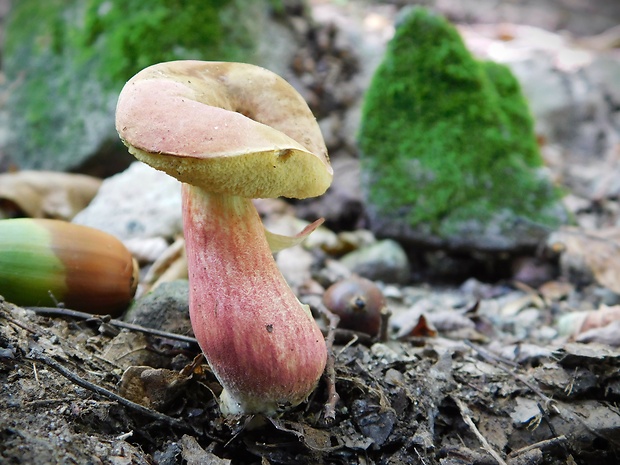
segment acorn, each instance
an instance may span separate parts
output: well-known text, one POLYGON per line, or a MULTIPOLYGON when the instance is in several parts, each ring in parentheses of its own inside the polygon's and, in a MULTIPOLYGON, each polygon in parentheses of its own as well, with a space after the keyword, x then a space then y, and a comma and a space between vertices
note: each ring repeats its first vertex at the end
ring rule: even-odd
POLYGON ((370 280, 353 274, 348 278, 336 282, 327 289, 323 297, 323 303, 329 310, 340 317, 339 327, 365 333, 374 336, 378 335, 381 329, 382 319, 382 313, 387 305, 384 295, 376 284, 370 280))
POLYGON ((116 317, 125 310, 134 296, 138 282, 139 268, 136 261, 120 240, 109 234, 96 229, 59 220, 21 218, 0 221, 0 294, 8 301, 21 306, 55 306, 61 303, 68 308, 95 314, 108 314, 116 317))

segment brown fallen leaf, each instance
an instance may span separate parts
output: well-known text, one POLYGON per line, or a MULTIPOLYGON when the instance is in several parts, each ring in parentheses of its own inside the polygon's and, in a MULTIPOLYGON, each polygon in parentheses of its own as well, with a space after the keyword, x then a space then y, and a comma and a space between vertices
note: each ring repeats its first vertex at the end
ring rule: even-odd
POLYGON ((58 172, 25 170, 21 171, 0 174, 0 217, 23 216, 34 218, 48 218, 70 220, 79 212, 87 206, 96 194, 103 180, 86 175, 58 172))
POLYGON ((141 282, 143 288, 141 292, 145 293, 154 290, 163 283, 173 281, 179 279, 187 279, 188 275, 185 241, 183 237, 179 237, 162 253, 152 265, 141 282))
POLYGON ((538 288, 538 291, 543 298, 547 303, 561 300, 567 298, 574 290, 574 285, 570 283, 566 282, 559 281, 553 280, 555 281, 549 281, 545 283, 538 288))
POLYGON ((157 410, 163 409, 166 405, 174 399, 180 388, 184 386, 189 379, 188 375, 167 369, 161 368, 153 368, 149 366, 131 366, 125 370, 121 379, 119 390, 119 394, 127 399, 144 406, 157 410))
POLYGON ((610 228, 588 231, 573 227, 567 227, 559 230, 550 235, 547 244, 550 251, 560 254, 560 265, 562 274, 572 282, 579 284, 588 284, 593 280, 616 293, 620 293, 620 228, 610 228))
POLYGON ((432 327, 429 323, 424 315, 420 315, 417 323, 411 330, 407 335, 407 337, 437 337, 437 330, 432 327))

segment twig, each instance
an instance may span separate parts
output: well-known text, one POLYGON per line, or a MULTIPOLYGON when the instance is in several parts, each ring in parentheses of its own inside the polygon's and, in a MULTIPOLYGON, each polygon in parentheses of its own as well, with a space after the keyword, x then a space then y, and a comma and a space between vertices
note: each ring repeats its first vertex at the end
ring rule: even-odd
POLYGON ((507 364, 516 369, 519 365, 513 362, 492 354, 469 341, 465 339, 464 343, 474 350, 486 360, 499 368, 530 389, 534 393, 540 397, 545 403, 545 408, 547 408, 555 402, 538 388, 535 386, 522 376, 505 367, 503 364, 507 364))
POLYGON ((335 357, 333 349, 334 344, 335 332, 340 320, 339 316, 327 309, 324 305, 320 305, 319 309, 321 313, 328 321, 328 330, 325 342, 327 347, 328 354, 325 371, 325 376, 327 387, 328 398, 323 410, 323 415, 326 422, 330 423, 334 421, 336 416, 336 406, 340 398, 336 390, 335 375, 335 357))
POLYGON ((508 465, 495 450, 491 446, 488 442, 486 438, 482 435, 474 423, 471 417, 468 412, 470 411, 466 404, 459 398, 453 397, 453 399, 456 403, 460 411, 462 417, 465 422, 470 428, 482 445, 483 449, 489 453, 500 465, 508 465))
POLYGON ((103 323, 109 324, 119 328, 123 328, 169 339, 181 341, 199 347, 195 338, 150 328, 110 318, 109 315, 96 315, 63 308, 47 307, 25 307, 33 311, 38 314, 45 315, 52 315, 65 316, 103 323))
POLYGON ((557 436, 557 434, 555 428, 552 423, 547 409, 543 408, 543 406, 538 402, 537 401, 537 406, 541 414, 542 419, 544 419, 550 431, 553 436, 557 436))
POLYGON ((37 385, 40 385, 40 381, 38 376, 38 372, 37 368, 36 363, 34 363, 32 364, 33 368, 33 371, 34 375, 37 385))
POLYGON ((352 334, 352 338, 340 349, 337 355, 337 357, 344 353, 345 349, 346 351, 347 349, 358 341, 358 334, 354 333, 352 334))
MULTIPOLYGON (((359 343, 366 346, 371 346, 375 342, 373 337, 365 333, 347 329, 340 328, 336 328, 334 332, 334 344, 341 345, 339 344, 351 345, 355 343, 359 343)), ((324 336, 327 336, 329 331, 323 331, 324 336)))
POLYGON ((544 450, 556 446, 562 446, 567 440, 566 435, 561 435, 556 437, 538 442, 534 444, 529 445, 514 451, 509 454, 509 457, 513 458, 528 452, 531 450, 536 449, 544 450))
POLYGON ((391 310, 386 306, 381 309, 380 317, 381 316, 380 323, 379 342, 387 342, 389 338, 389 320, 392 314, 391 310))
MULTIPOLYGON (((564 408, 559 403, 542 392, 539 388, 535 386, 522 376, 506 368, 502 363, 513 363, 496 356, 491 356, 490 354, 469 341, 465 340, 465 344, 472 348, 484 358, 523 384, 542 399, 545 403, 545 408, 550 408, 558 414, 567 422, 574 421, 580 423, 583 427, 596 436, 602 438, 620 448, 620 442, 608 435, 603 434, 589 425, 577 414, 569 407, 564 408), (498 360, 503 362, 499 364, 498 360)), ((551 423, 548 419, 547 421, 551 426, 551 423)))
POLYGON ((28 357, 41 362, 55 370, 63 376, 78 385, 84 388, 92 391, 102 396, 115 401, 124 406, 153 419, 183 430, 190 430, 189 426, 182 421, 140 405, 102 387, 94 384, 82 378, 51 358, 43 354, 37 349, 31 351, 28 357))
POLYGON ((34 335, 37 335, 38 333, 37 331, 18 321, 8 315, 3 311, 4 312, 0 312, 0 316, 13 324, 34 335))
POLYGON ((519 364, 513 361, 500 356, 482 348, 476 345, 468 340, 464 340, 464 343, 468 346, 473 349, 486 360, 490 361, 494 364, 498 364, 495 362, 501 362, 515 368, 519 367, 519 364))

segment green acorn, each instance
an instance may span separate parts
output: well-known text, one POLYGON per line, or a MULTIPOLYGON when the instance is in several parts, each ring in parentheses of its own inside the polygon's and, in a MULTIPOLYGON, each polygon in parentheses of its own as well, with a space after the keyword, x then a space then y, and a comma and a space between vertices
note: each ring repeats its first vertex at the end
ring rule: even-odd
POLYGON ((136 291, 139 269, 137 263, 125 246, 115 237, 99 230, 58 220, 21 218, 0 221, 0 294, 8 301, 21 306, 54 306, 61 301, 67 308, 92 313, 118 315, 128 306, 136 291))

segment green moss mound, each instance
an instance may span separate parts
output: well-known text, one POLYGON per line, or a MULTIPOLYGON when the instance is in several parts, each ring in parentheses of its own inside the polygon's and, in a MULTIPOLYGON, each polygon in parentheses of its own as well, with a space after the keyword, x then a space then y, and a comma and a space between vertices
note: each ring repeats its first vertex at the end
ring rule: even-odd
POLYGON ((274 0, 260 0, 249 5, 241 0, 21 0, 13 4, 7 24, 3 56, 10 97, 7 103, 12 137, 5 149, 22 167, 63 170, 78 167, 88 155, 103 150, 121 150, 114 128, 114 112, 117 96, 125 82, 142 68, 161 61, 191 59, 254 62, 257 27, 274 0))
POLYGON ((507 67, 496 63, 477 61, 468 51, 456 29, 446 19, 423 8, 414 8, 402 21, 388 47, 383 61, 377 70, 365 97, 359 139, 363 172, 365 176, 368 199, 374 209, 389 215, 405 217, 409 225, 429 224, 432 233, 447 234, 458 232, 462 221, 488 221, 500 211, 519 216, 536 223, 553 226, 559 222, 557 215, 547 214, 549 205, 557 203, 559 194, 539 172, 542 164, 527 103, 515 78, 507 67))

